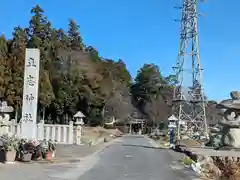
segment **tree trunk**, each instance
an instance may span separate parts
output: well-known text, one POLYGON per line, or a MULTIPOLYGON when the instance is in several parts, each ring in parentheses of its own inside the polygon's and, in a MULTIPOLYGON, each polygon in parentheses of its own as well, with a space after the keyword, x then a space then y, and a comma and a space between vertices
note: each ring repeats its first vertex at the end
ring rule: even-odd
POLYGON ((45 120, 45 112, 46 108, 44 106, 43 108, 43 115, 42 120, 46 121, 45 120))

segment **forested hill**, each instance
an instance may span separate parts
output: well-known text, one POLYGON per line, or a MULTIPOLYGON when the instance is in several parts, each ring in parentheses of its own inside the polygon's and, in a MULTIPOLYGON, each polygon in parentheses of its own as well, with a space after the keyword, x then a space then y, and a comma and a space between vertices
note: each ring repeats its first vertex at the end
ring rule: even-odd
POLYGON ((25 48, 39 48, 41 52, 40 63, 40 77, 39 106, 38 113, 40 118, 44 118, 49 123, 65 123, 79 110, 83 112, 87 117, 87 122, 92 125, 98 125, 103 123, 103 121, 109 117, 114 116, 122 121, 126 121, 128 117, 134 115, 147 117, 150 121, 161 121, 167 118, 171 113, 171 107, 167 104, 167 100, 172 98, 171 88, 158 85, 168 84, 170 78, 164 78, 161 74, 158 67, 152 64, 146 64, 139 70, 137 75, 134 80, 129 73, 123 60, 117 60, 107 59, 100 57, 98 52, 95 48, 84 43, 79 31, 79 27, 75 21, 70 18, 67 30, 53 28, 51 23, 45 15, 43 9, 38 5, 31 10, 32 16, 27 27, 15 27, 12 35, 12 39, 6 39, 2 34, 0 38, 0 99, 7 100, 9 104, 13 106, 20 117, 22 99, 25 51, 25 48))

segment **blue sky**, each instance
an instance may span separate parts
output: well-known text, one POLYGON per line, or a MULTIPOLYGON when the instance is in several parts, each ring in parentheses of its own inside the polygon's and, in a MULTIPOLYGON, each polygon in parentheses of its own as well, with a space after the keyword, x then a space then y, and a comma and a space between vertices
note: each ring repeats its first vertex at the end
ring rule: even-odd
MULTIPOLYGON (((138 69, 145 63, 154 63, 158 65, 161 71, 165 76, 171 73, 177 57, 179 40, 179 23, 174 22, 173 19, 178 19, 180 15, 180 11, 172 7, 180 4, 181 0, 67 0, 1 0, 1 10, 0 33, 4 33, 9 38, 14 27, 18 25, 26 27, 31 16, 30 9, 37 4, 41 6, 52 23, 54 27, 66 29, 69 17, 75 19, 81 27, 80 31, 85 43, 96 47, 103 57, 117 59, 122 58, 125 62, 132 75, 135 75, 138 69)), ((199 20, 200 47, 202 67, 204 68, 203 81, 204 79, 205 92, 210 99, 220 100, 229 97, 230 90, 240 90, 240 27, 239 22, 240 12, 239 10, 240 2, 236 0, 232 0, 231 2, 215 0, 207 0, 207 3, 200 3, 200 11, 206 15, 199 20)))

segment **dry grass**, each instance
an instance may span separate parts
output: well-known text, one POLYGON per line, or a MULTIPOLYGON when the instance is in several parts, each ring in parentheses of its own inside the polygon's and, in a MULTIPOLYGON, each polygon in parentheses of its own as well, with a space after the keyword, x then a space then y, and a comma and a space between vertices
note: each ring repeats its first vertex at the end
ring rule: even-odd
POLYGON ((221 178, 223 180, 240 180, 240 160, 238 157, 237 159, 235 158, 228 157, 224 158, 214 157, 213 160, 214 164, 220 169, 222 175, 221 178))
POLYGON ((108 141, 112 139, 112 137, 111 136, 116 134, 118 131, 115 129, 107 129, 100 127, 84 127, 82 131, 83 131, 82 137, 83 143, 90 143, 90 142, 94 144, 98 144, 100 142, 108 140, 106 141, 108 141))
POLYGON ((214 162, 212 162, 217 169, 216 169, 213 171, 210 170, 212 165, 209 167, 210 166, 205 166, 206 172, 202 174, 202 179, 207 180, 207 179, 216 180, 240 180, 240 161, 234 158, 230 157, 222 158, 224 157, 220 157, 214 156, 216 157, 212 157, 213 161, 214 162), (218 172, 220 173, 217 173, 218 172))
POLYGON ((183 139, 185 140, 181 140, 180 143, 181 144, 185 145, 187 147, 200 147, 201 145, 198 141, 191 139, 183 139))
POLYGON ((82 131, 83 131, 83 137, 101 137, 110 136, 111 134, 115 133, 116 130, 114 129, 105 129, 101 127, 84 127, 82 131))

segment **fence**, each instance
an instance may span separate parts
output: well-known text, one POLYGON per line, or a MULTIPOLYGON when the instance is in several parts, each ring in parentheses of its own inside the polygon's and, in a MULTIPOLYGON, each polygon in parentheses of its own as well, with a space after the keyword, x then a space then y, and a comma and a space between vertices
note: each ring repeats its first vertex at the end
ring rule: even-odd
MULTIPOLYGON (((38 140, 50 139, 54 141, 59 144, 73 144, 79 142, 79 138, 81 138, 81 136, 77 135, 78 128, 74 127, 73 125, 73 121, 69 121, 71 122, 67 125, 54 124, 44 124, 44 121, 42 120, 41 119, 40 123, 36 124, 36 136, 38 140)), ((12 120, 4 129, 3 133, 6 133, 10 135, 15 135, 19 137, 21 137, 21 123, 18 123, 14 120, 12 120)))

